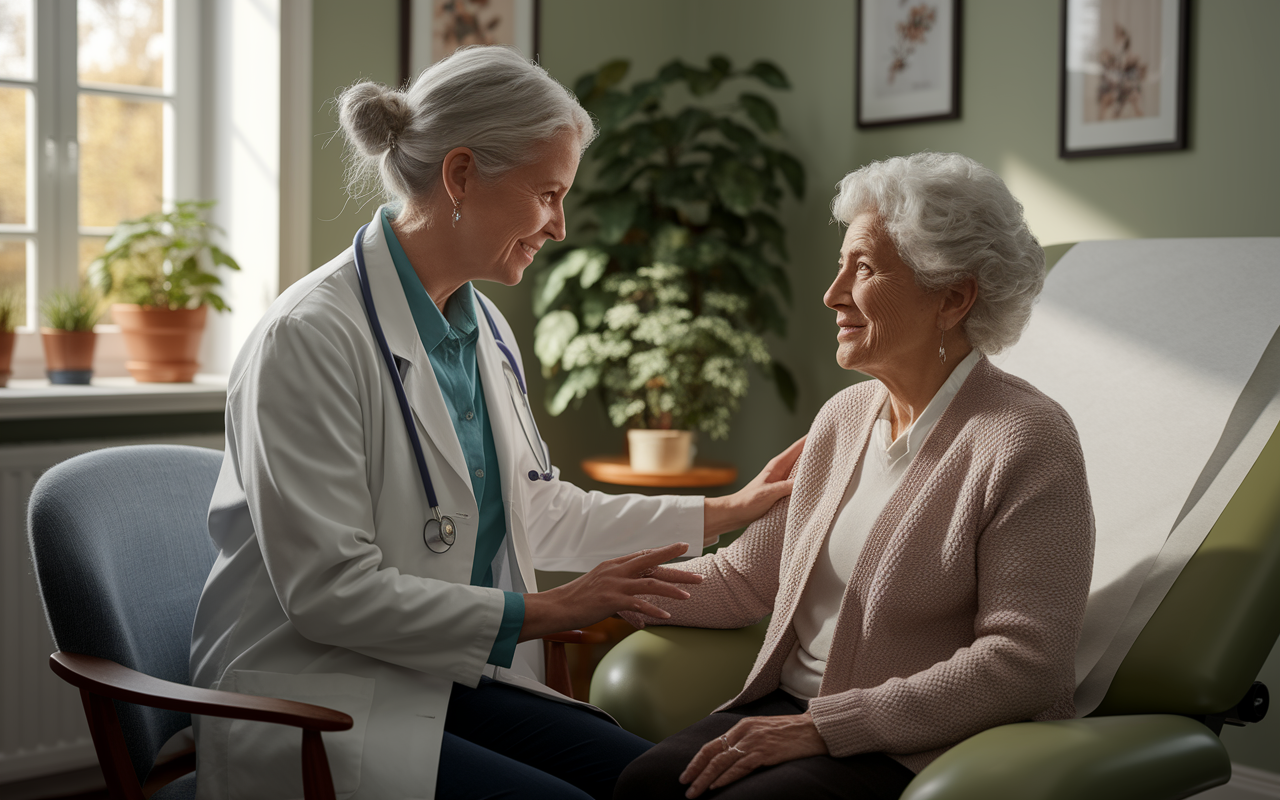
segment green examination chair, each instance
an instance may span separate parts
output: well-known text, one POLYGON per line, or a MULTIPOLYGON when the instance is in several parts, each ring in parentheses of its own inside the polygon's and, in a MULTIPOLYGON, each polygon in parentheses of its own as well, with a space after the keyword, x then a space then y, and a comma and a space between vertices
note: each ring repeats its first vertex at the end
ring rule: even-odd
MULTIPOLYGON (((1218 737, 1223 725, 1260 721, 1268 706, 1266 687, 1254 681, 1280 633, 1280 432, 1276 432, 1127 655, 1099 708, 1087 718, 1005 725, 984 731, 958 744, 922 771, 903 794, 903 800, 989 800, 993 798, 1119 800, 1169 800, 1191 796, 1230 780, 1231 762, 1218 737)), ((740 691, 764 637, 764 624, 731 631, 652 627, 629 636, 604 658, 593 677, 590 699, 635 733, 656 742, 701 718, 740 691)))

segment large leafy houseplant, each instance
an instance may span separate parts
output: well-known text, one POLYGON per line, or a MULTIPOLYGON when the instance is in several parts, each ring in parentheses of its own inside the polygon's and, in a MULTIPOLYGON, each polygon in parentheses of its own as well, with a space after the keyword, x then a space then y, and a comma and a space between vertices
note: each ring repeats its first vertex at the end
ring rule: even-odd
POLYGON ((653 77, 620 89, 629 67, 627 61, 613 61, 579 79, 574 91, 599 121, 601 136, 588 152, 599 168, 580 207, 587 221, 537 274, 535 288, 535 351, 549 380, 548 409, 556 416, 594 391, 600 395, 615 427, 698 429, 714 438, 727 437, 731 415, 746 392, 752 363, 775 384, 785 404, 794 409, 796 387, 789 370, 772 358, 763 335, 786 335, 784 304, 790 301, 784 230, 775 213, 786 192, 801 199, 806 177, 799 161, 775 143, 780 130, 777 108, 754 88, 787 89, 790 85, 781 70, 766 60, 737 71, 726 57, 715 56, 704 69, 673 60, 653 77), (674 89, 692 96, 678 109, 667 94, 674 89), (729 86, 745 89, 726 96, 729 86))
POLYGON ((147 382, 185 382, 193 379, 199 366, 196 360, 208 307, 224 312, 230 308, 217 290, 222 284, 216 268, 241 269, 235 260, 213 242, 219 229, 205 219, 205 212, 213 205, 213 201, 180 201, 169 212, 158 212, 120 223, 106 245, 105 251, 90 267, 104 293, 117 302, 111 307, 114 320, 121 325, 129 355, 127 366, 136 380, 147 382))

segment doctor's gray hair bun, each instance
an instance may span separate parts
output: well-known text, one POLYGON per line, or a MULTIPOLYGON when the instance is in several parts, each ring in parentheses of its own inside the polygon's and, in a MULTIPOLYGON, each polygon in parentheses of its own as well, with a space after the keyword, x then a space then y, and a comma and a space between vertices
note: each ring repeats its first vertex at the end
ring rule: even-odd
POLYGON ((348 191, 354 198, 378 189, 387 200, 410 209, 430 195, 440 181, 444 157, 456 147, 471 148, 479 175, 491 180, 534 159, 537 145, 567 130, 572 133, 583 151, 596 135, 595 124, 570 91, 513 48, 498 46, 474 46, 462 48, 422 72, 405 91, 397 91, 369 82, 359 83, 343 91, 338 100, 341 126, 348 141, 348 191))
POLYGON ((407 126, 411 116, 409 107, 402 93, 372 82, 360 82, 343 91, 339 100, 339 117, 341 125, 351 143, 362 156, 377 157, 393 147, 407 126))

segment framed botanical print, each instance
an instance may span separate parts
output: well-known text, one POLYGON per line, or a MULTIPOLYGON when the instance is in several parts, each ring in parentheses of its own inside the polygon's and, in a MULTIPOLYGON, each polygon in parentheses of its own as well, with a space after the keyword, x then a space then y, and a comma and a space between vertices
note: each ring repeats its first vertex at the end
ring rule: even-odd
POLYGON ((1181 149, 1186 147, 1188 0, 1062 0, 1059 151, 1062 158, 1181 149))
POLYGON ((856 124, 862 128, 931 120, 959 118, 960 112, 961 0, 858 0, 856 101, 856 124))
POLYGON ((401 46, 401 71, 403 80, 408 80, 462 46, 481 44, 502 44, 515 46, 528 58, 538 60, 540 0, 400 0, 401 46))

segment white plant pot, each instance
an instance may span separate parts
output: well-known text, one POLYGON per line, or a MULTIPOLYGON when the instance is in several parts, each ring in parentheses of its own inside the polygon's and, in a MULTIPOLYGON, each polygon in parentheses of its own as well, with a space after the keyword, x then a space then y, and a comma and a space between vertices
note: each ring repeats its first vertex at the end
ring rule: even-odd
POLYGON ((693 431, 654 429, 633 429, 627 431, 631 468, 633 472, 645 474, 679 474, 688 471, 692 466, 696 451, 693 431))

